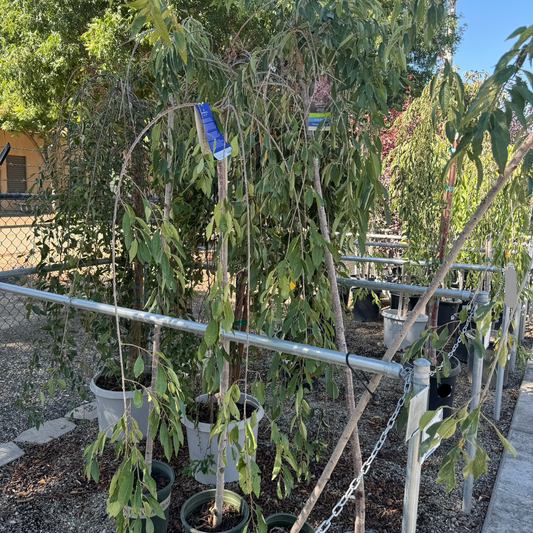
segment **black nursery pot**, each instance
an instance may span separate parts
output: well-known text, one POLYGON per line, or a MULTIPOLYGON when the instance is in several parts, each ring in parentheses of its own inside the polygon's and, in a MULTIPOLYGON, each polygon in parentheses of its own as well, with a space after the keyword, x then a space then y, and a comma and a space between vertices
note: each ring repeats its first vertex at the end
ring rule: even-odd
POLYGON ((436 375, 430 377, 429 410, 434 410, 444 406, 443 413, 444 418, 445 418, 451 415, 455 391, 455 386, 457 377, 461 369, 459 360, 454 355, 450 359, 452 369, 448 377, 440 375, 440 384, 438 381, 436 375))
MULTIPOLYGON (((400 294, 398 293, 391 292, 391 309, 398 309, 399 304, 400 294)), ((409 311, 411 311, 415 306, 418 302, 419 298, 419 295, 413 295, 409 297, 408 310, 409 311)))
POLYGON ((448 328, 448 332, 450 335, 457 325, 458 319, 456 316, 459 310, 460 302, 458 301, 439 301, 438 320, 437 325, 438 323, 437 333, 441 334, 440 333, 446 325, 448 328))
MULTIPOLYGON (((354 300, 353 315, 354 320, 358 322, 375 322, 379 320, 380 316, 380 308, 374 301, 372 293, 368 293, 364 298, 354 300)), ((379 297, 382 291, 376 291, 376 295, 379 297)))

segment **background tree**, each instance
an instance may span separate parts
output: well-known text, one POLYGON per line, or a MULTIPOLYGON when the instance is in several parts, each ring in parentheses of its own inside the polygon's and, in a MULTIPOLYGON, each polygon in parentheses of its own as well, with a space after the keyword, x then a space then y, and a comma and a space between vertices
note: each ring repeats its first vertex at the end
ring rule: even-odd
POLYGON ((11 131, 42 132, 49 130, 56 122, 60 108, 66 94, 73 94, 85 79, 103 67, 110 66, 110 60, 124 59, 124 55, 129 55, 132 45, 122 45, 128 41, 128 11, 119 0, 66 0, 59 2, 48 0, 0 0, 1 17, 0 29, 0 127, 11 131))

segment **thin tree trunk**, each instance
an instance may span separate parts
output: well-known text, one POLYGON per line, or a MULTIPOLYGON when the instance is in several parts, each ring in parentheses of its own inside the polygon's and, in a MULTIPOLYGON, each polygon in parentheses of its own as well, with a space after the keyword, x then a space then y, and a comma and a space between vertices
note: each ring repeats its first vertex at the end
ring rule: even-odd
MULTIPOLYGON (((331 290, 331 302, 335 319, 335 330, 336 344, 340 352, 347 352, 342 309, 338 288, 336 271, 332 255, 329 249, 325 247, 325 255, 326 267, 331 290)), ((363 479, 355 492, 355 510, 356 514, 355 523, 355 533, 365 533, 365 507, 364 486, 363 479)), ((345 367, 346 393, 347 410, 352 415, 355 410, 355 402, 352 371, 345 367)), ((352 434, 352 448, 355 477, 362 470, 362 458, 357 427, 352 434)), ((324 207, 317 202, 320 227, 323 238, 328 244, 331 242, 328 223, 324 207)), ((318 158, 313 158, 313 174, 314 188, 319 196, 323 198, 318 158)))
MULTIPOLYGON (((151 393, 154 398, 156 397, 156 381, 159 364, 159 358, 158 354, 161 340, 161 327, 155 324, 154 331, 152 362, 151 385, 151 393)), ((172 195, 172 182, 165 183, 165 189, 163 215, 163 221, 167 222, 170 218, 170 214, 172 195)), ((148 430, 146 439, 145 460, 147 467, 148 474, 151 476, 153 455, 153 441, 150 430, 148 430)), ((174 123, 174 112, 170 112, 168 118, 168 143, 172 137, 172 131, 174 123)), ((149 419, 154 407, 153 401, 149 403, 148 415, 149 419)), ((171 156, 170 153, 167 155, 168 167, 171 168, 171 156)), ((162 234, 162 247, 164 250, 166 243, 166 238, 162 234)), ((174 101, 171 95, 169 98, 169 104, 174 106, 174 101)))
MULTIPOLYGON (((448 176, 448 180, 444 196, 445 207, 442 212, 439 231, 438 256, 438 264, 442 264, 446 254, 446 250, 451 218, 451 212, 456 172, 456 162, 454 161, 450 169, 448 176)), ((438 322, 439 301, 436 298, 431 305, 431 311, 429 321, 429 327, 432 332, 437 330, 438 322)), ((432 363, 436 365, 436 350, 430 343, 429 358, 432 363)), ((457 145, 456 139, 453 144, 454 150, 457 145)))
MULTIPOLYGON (((151 394, 155 397, 156 395, 156 388, 155 386, 159 363, 159 359, 158 355, 161 337, 161 327, 158 325, 154 325, 154 334, 152 358, 151 394)), ((153 449, 153 441, 150 430, 148 430, 146 438, 145 458, 145 462, 147 466, 147 472, 150 476, 152 471, 153 449)), ((149 403, 148 414, 149 418, 154 408, 153 400, 149 403)))
MULTIPOLYGON (((381 360, 390 362, 397 351, 410 328, 446 275, 465 242, 488 209, 501 189, 527 153, 533 146, 533 132, 531 132, 514 155, 509 163, 480 203, 464 227, 427 289, 421 296, 413 311, 409 314, 399 333, 381 360)), ((334 469, 338 462, 347 443, 371 397, 369 392, 364 391, 339 440, 337 445, 312 493, 307 501, 290 533, 297 533, 310 514, 329 480, 334 469)), ((376 375, 370 381, 368 387, 370 391, 375 391, 381 380, 381 375, 376 375)))
MULTIPOLYGON (((223 460, 227 445, 227 432, 225 429, 220 435, 218 446, 215 502, 214 517, 214 529, 218 528, 222 523, 223 496, 224 494, 224 478, 225 468, 223 460)), ((227 197, 228 179, 227 158, 218 161, 217 167, 219 194, 219 199, 222 200, 221 213, 224 214, 227 197)), ((219 260, 221 265, 222 275, 221 285, 223 289, 228 281, 228 254, 227 239, 225 239, 224 233, 220 231, 219 238, 219 260)), ((218 404, 222 409, 223 399, 228 389, 230 368, 229 370, 229 363, 225 357, 220 378, 220 382, 218 404)), ((223 341, 222 345, 224 350, 229 354, 230 345, 229 341, 223 341)))

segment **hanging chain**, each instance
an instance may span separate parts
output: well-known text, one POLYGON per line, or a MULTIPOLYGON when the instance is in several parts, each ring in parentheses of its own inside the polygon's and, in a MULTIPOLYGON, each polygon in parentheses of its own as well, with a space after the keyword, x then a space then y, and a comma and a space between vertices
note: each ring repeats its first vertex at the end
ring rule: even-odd
POLYGON ((357 477, 351 483, 346 492, 333 509, 330 517, 322 522, 314 533, 323 533, 328 530, 331 525, 332 519, 338 516, 342 511, 345 505, 359 485, 363 477, 367 472, 378 453, 383 446, 390 431, 394 426, 401 409, 405 402, 406 397, 411 387, 412 379, 412 371, 405 370, 401 374, 404 379, 404 389, 403 394, 399 400, 393 413, 389 419, 386 427, 382 433, 372 452, 363 465, 357 477))
MULTIPOLYGON (((474 305, 476 293, 472 299, 469 303, 467 307, 469 310, 468 314, 461 332, 463 335, 467 332, 474 315, 476 306, 474 305)), ((448 357, 450 357, 454 354, 458 347, 462 343, 461 335, 459 335, 455 343, 451 349, 448 353, 448 357)), ((493 299, 496 300, 500 294, 504 283, 504 277, 502 271, 502 278, 499 286, 493 299)), ((430 376, 433 376, 439 371, 443 368, 444 363, 442 363, 430 372, 430 376)))

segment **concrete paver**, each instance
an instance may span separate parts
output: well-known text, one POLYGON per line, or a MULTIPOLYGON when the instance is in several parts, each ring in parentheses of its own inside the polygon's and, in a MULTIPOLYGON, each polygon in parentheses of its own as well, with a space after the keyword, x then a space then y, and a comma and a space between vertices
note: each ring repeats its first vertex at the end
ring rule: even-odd
POLYGON ((24 451, 12 442, 8 442, 0 444, 0 467, 5 465, 15 460, 24 455, 24 451))
POLYGON ((25 431, 16 438, 14 442, 25 442, 37 444, 44 444, 72 430, 77 426, 74 423, 70 422, 64 418, 59 418, 57 419, 48 421, 41 425, 38 430, 35 428, 31 428, 25 431))
POLYGON ((81 420, 92 420, 98 417, 97 407, 96 402, 89 402, 85 403, 69 412, 66 416, 67 420, 71 418, 81 420))
POLYGON ((533 364, 531 360, 527 366, 507 438, 516 449, 517 455, 514 459, 506 450, 502 458, 483 528, 482 533, 531 533, 533 521, 533 376, 533 364))

